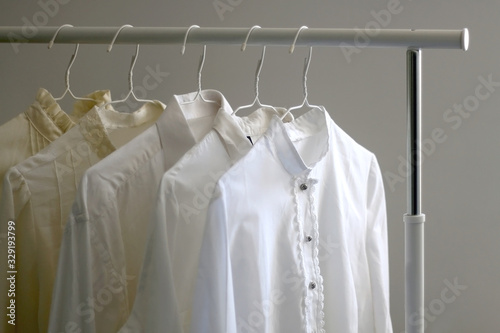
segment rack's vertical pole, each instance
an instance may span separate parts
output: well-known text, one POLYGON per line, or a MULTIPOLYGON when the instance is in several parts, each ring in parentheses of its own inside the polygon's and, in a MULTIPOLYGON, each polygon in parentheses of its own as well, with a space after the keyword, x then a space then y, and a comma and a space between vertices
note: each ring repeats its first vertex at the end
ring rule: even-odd
POLYGON ((421 212, 421 92, 421 49, 408 49, 407 54, 407 133, 408 137, 407 148, 408 171, 407 178, 407 213, 404 217, 405 227, 405 299, 406 333, 424 333, 424 226, 425 216, 421 212))

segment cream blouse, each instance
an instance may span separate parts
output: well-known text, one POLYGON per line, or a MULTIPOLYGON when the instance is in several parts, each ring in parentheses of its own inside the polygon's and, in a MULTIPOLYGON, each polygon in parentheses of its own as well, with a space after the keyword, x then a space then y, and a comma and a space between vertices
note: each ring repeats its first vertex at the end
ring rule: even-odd
MULTIPOLYGON (((92 108, 80 121, 57 140, 34 156, 9 169, 4 179, 2 199, 0 203, 0 233, 6 233, 8 221, 15 221, 16 245, 16 262, 13 270, 17 271, 16 278, 16 328, 18 332, 47 332, 52 292, 56 272, 60 246, 63 232, 80 179, 86 170, 153 124, 164 109, 164 105, 159 102, 145 104, 139 111, 128 114, 98 107, 92 108)), ((0 278, 0 309, 6 309, 8 282, 5 276, 7 270, 2 270, 0 278)), ((5 239, 0 245, 0 266, 5 268, 7 257, 7 243, 5 239)), ((9 318, 2 315, 3 332, 7 332, 4 324, 9 318)), ((11 325, 6 326, 12 330, 11 325)))
POLYGON ((0 189, 5 174, 9 168, 16 165, 29 157, 34 155, 44 148, 50 143, 62 135, 75 125, 75 120, 80 118, 96 105, 102 104, 110 101, 110 92, 107 90, 98 90, 84 97, 93 99, 96 101, 76 101, 74 108, 73 114, 70 116, 64 112, 54 98, 47 90, 40 88, 37 93, 35 100, 28 108, 27 110, 0 126, 0 189))

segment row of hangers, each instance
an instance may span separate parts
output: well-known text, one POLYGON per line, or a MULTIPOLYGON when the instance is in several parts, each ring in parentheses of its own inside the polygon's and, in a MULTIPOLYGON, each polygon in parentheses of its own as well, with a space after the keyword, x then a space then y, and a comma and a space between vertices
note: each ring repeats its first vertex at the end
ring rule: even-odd
MULTIPOLYGON (((302 81, 303 85, 303 93, 304 97, 301 104, 289 108, 281 117, 282 120, 292 111, 306 107, 312 109, 321 109, 321 106, 310 104, 308 100, 307 77, 312 55, 312 47, 309 47, 309 51, 308 55, 305 59, 302 81)), ((252 104, 241 106, 233 111, 233 115, 243 109, 268 107, 278 113, 274 106, 264 104, 260 101, 259 94, 259 82, 266 51, 266 46, 263 46, 261 56, 258 62, 255 78, 255 96, 252 104)), ((139 52, 139 44, 137 44, 135 53, 132 58, 128 76, 129 90, 123 99, 107 102, 104 106, 118 103, 125 102, 132 96, 136 102, 148 103, 154 101, 146 99, 141 99, 136 96, 133 90, 134 86, 133 81, 133 73, 139 52)), ((78 53, 79 45, 77 43, 75 49, 71 58, 65 74, 65 91, 60 97, 54 98, 57 101, 63 99, 68 92, 72 98, 76 100, 82 100, 95 101, 89 98, 76 96, 71 90, 70 83, 70 72, 78 53)), ((201 84, 202 72, 206 56, 206 45, 204 45, 198 68, 198 86, 197 93, 192 101, 185 102, 184 104, 192 103, 199 99, 207 103, 219 103, 215 101, 205 99, 201 93, 202 89, 201 84)), ((134 26, 127 24, 121 26, 115 34, 110 44, 107 49, 107 53, 111 51, 119 33, 125 28, 134 26)), ((70 24, 64 24, 58 28, 48 45, 49 50, 53 47, 56 38, 60 31, 66 27, 74 27, 70 24)), ((241 51, 245 51, 249 39, 252 32, 256 29, 260 29, 260 26, 256 25, 250 28, 241 47, 241 51)), ((195 28, 201 28, 197 25, 191 25, 186 32, 181 50, 182 56, 185 53, 188 36, 191 30, 195 28)), ((298 30, 290 47, 289 52, 291 55, 294 51, 296 42, 302 30, 309 28, 306 26, 301 26, 298 30)))

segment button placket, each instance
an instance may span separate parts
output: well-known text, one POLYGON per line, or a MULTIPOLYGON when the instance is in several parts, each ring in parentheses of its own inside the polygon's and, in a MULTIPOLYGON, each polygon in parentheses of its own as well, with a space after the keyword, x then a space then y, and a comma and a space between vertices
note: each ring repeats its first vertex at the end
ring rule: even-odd
POLYGON ((309 204, 309 213, 312 228, 311 233, 312 240, 311 244, 313 267, 314 265, 312 276, 311 286, 314 286, 314 318, 313 320, 315 324, 314 330, 324 333, 324 310, 323 277, 322 278, 319 262, 319 223, 317 215, 314 192, 315 187, 311 185, 315 185, 318 181, 314 179, 310 179, 309 204))
POLYGON ((311 305, 310 291, 308 288, 308 284, 311 279, 311 274, 312 272, 310 267, 311 261, 310 252, 304 242, 305 222, 308 214, 307 193, 300 189, 300 185, 304 183, 305 177, 301 175, 293 177, 290 185, 293 187, 293 202, 295 210, 294 227, 297 237, 296 242, 299 265, 304 285, 302 292, 302 313, 304 317, 303 328, 309 331, 311 326, 311 320, 314 320, 310 313, 311 305))
POLYGON ((302 242, 303 264, 306 284, 305 307, 306 322, 308 323, 308 331, 312 331, 322 327, 318 320, 318 314, 321 309, 318 308, 320 297, 320 288, 317 271, 318 271, 316 258, 317 238, 315 230, 316 217, 314 213, 314 199, 312 195, 316 181, 316 180, 305 177, 296 180, 297 192, 297 202, 301 213, 299 219, 302 231, 302 242))
MULTIPOLYGON (((304 241, 307 243, 311 243, 313 239, 313 237, 311 234, 312 229, 312 225, 310 219, 308 216, 307 212, 310 208, 311 202, 309 202, 309 195, 304 195, 306 201, 303 207, 304 211, 305 211, 304 216, 303 224, 303 228, 305 232, 304 241)), ((303 192, 309 189, 308 182, 311 180, 307 179, 304 181, 299 181, 300 185, 299 184, 299 189, 303 192)), ((311 245, 313 244, 308 244, 311 245)))

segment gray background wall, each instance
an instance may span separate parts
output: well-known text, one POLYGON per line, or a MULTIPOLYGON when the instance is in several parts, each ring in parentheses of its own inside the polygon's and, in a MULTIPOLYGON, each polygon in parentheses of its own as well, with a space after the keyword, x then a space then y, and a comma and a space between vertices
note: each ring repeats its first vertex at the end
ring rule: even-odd
MULTIPOLYGON (((500 179, 498 172, 500 161, 500 115, 497 108, 500 103, 500 1, 440 1, 424 2, 400 0, 397 13, 384 21, 385 28, 410 28, 471 29, 470 51, 429 50, 423 51, 423 137, 426 141, 423 180, 423 212, 427 214, 426 233, 426 332, 499 332, 500 280, 500 179), (495 83, 486 87, 482 82, 489 79, 495 83), (432 138, 433 130, 441 134, 437 140, 432 138), (449 288, 456 283, 460 288, 449 288)), ((325 105, 336 122, 361 144, 377 154, 384 177, 388 212, 392 317, 395 333, 404 331, 404 231, 402 217, 406 209, 406 186, 398 169, 406 148, 405 51, 397 49, 363 49, 348 59, 339 48, 315 48, 309 75, 310 103, 325 105)), ((67 23, 77 26, 119 26, 126 23, 138 26, 187 26, 197 24, 203 27, 250 27, 256 24, 266 27, 293 27, 364 28, 368 22, 376 21, 374 14, 397 4, 397 0, 357 1, 282 0, 268 1, 235 0, 203 1, 106 1, 58 0, 30 1, 4 1, 0 2, 0 26, 17 26, 26 24, 56 26, 67 23), (225 12, 218 15, 213 3, 225 4, 225 12)), ((74 46, 57 44, 49 51, 46 45, 17 45, 1 44, 0 52, 0 124, 23 111, 33 100, 38 88, 44 87, 58 97, 64 91, 64 73, 74 46)), ((244 54, 235 46, 208 46, 202 87, 220 90, 234 107, 253 101, 253 76, 261 48, 250 46, 244 54)), ((71 75, 73 91, 81 96, 97 89, 110 89, 115 98, 120 98, 127 89, 127 72, 134 46, 116 46, 109 55, 105 45, 82 45, 71 75)), ((185 56, 180 56, 180 46, 153 46, 143 45, 134 74, 138 85, 152 68, 167 73, 156 89, 147 91, 147 97, 168 102, 171 95, 196 90, 196 72, 201 46, 188 46, 185 56)), ((308 49, 300 47, 290 56, 286 47, 269 47, 261 79, 261 98, 265 104, 288 106, 300 104, 302 63, 308 49)), ((68 96, 61 104, 70 111, 73 100, 68 96)))

